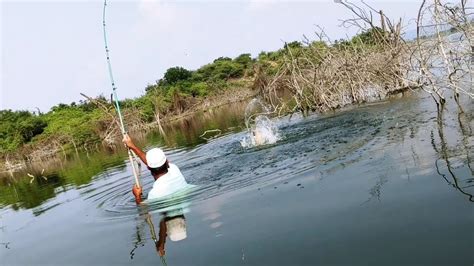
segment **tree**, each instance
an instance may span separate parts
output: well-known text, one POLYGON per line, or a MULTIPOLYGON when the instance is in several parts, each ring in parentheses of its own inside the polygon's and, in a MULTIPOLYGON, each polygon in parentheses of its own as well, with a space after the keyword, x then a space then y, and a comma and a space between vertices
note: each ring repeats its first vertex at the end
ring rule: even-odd
POLYGON ((223 81, 227 80, 231 78, 238 78, 243 76, 245 67, 243 65, 236 62, 231 59, 227 58, 220 58, 222 59, 217 59, 212 63, 204 66, 199 69, 194 73, 193 80, 196 82, 208 81, 212 82, 223 81))
POLYGON ((2 110, 0 113, 0 153, 13 151, 25 143, 29 142, 33 137, 42 133, 47 124, 42 117, 36 116, 27 111, 20 111, 2 110))
POLYGON ((158 86, 154 84, 148 84, 145 89, 146 92, 148 93, 156 89, 158 86))
POLYGON ((360 43, 368 45, 375 45, 379 44, 384 41, 388 41, 387 38, 388 34, 385 34, 385 33, 381 28, 377 27, 375 27, 358 34, 352 38, 350 42, 353 44, 360 44, 360 43))
POLYGON ((163 80, 164 85, 173 85, 180 81, 184 81, 189 79, 192 75, 192 72, 182 67, 172 67, 167 70, 164 75, 163 80))
POLYGON ((232 61, 232 59, 228 57, 220 57, 216 59, 212 62, 215 63, 216 63, 220 61, 232 61))
POLYGON ((234 59, 234 62, 238 63, 242 65, 246 68, 247 68, 251 65, 252 61, 251 54, 247 53, 240 55, 234 59))
POLYGON ((292 41, 294 42, 286 43, 285 43, 284 47, 285 49, 290 48, 300 48, 302 47, 302 43, 297 41, 292 41))

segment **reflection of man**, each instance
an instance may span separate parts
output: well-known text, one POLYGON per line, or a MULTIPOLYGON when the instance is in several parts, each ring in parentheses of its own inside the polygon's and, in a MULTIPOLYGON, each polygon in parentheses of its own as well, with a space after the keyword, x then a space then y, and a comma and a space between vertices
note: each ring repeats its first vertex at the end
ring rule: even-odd
MULTIPOLYGON (((125 135, 123 141, 125 145, 135 152, 135 153, 148 167, 155 181, 152 189, 148 194, 148 199, 153 199, 170 195, 181 189, 187 185, 187 182, 179 169, 176 165, 169 163, 163 151, 159 148, 154 148, 145 153, 133 143, 132 139, 127 135, 125 135)), ((142 188, 135 185, 132 190, 138 205, 142 200, 142 188)))
POLYGON ((158 252, 160 256, 164 256, 165 252, 165 247, 166 237, 169 236, 170 240, 175 242, 180 241, 186 239, 187 236, 185 219, 184 215, 179 215, 172 217, 165 217, 161 220, 159 230, 159 238, 156 243, 156 247, 158 252))
POLYGON ((165 249, 166 237, 169 237, 171 241, 180 241, 186 239, 187 236, 185 219, 184 215, 178 215, 171 217, 167 217, 166 215, 161 219, 159 227, 159 237, 157 241, 156 235, 153 224, 151 219, 151 215, 147 214, 146 220, 150 228, 151 236, 155 243, 157 252, 162 258, 165 254, 165 249))

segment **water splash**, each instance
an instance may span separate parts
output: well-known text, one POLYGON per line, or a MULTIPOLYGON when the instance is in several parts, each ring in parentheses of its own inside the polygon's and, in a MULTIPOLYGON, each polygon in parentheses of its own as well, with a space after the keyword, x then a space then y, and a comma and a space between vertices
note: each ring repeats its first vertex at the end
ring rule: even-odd
POLYGON ((255 123, 255 120, 257 116, 264 115, 268 115, 271 113, 269 108, 259 99, 257 98, 253 98, 247 105, 245 109, 245 123, 248 129, 250 128, 252 123, 255 123))
POLYGON ((276 143, 280 138, 277 127, 268 117, 270 110, 260 99, 254 98, 247 106, 245 110, 245 122, 248 132, 244 138, 240 142, 242 147, 246 148, 276 143))

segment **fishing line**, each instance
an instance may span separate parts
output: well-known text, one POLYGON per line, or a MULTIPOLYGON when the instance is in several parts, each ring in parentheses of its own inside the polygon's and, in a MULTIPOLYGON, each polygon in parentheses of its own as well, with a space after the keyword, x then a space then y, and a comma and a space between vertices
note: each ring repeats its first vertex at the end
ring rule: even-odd
MULTIPOLYGON (((106 14, 107 0, 104 0, 103 15, 103 33, 105 49, 108 68, 109 75, 111 82, 113 92, 114 104, 116 110, 119 117, 120 125, 122 134, 125 135, 127 134, 123 119, 117 94, 116 90, 117 90, 113 75, 108 46, 106 28, 106 14)), ((136 165, 134 159, 134 157, 136 161, 136 156, 132 150, 128 147, 128 152, 130 163, 132 167, 133 172, 136 186, 140 187, 138 177, 139 173, 136 165)))

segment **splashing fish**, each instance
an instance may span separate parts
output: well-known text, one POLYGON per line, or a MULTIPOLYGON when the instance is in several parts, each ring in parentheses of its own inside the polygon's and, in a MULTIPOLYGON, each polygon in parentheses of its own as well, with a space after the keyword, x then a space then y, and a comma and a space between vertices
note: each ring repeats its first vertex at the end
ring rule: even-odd
POLYGON ((246 148, 276 143, 280 138, 277 127, 275 125, 268 117, 267 115, 270 114, 269 110, 261 101, 257 99, 253 99, 248 105, 245 112, 246 120, 245 120, 248 132, 244 138, 240 142, 242 147, 246 148))

